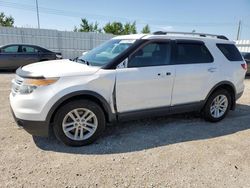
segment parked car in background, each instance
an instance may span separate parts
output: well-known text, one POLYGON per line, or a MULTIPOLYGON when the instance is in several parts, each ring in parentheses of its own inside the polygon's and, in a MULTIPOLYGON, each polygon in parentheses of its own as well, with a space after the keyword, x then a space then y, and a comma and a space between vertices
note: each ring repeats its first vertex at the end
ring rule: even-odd
POLYGON ((250 73, 250 52, 242 52, 242 56, 243 56, 248 66, 248 69, 246 74, 249 75, 250 73))
POLYGON ((21 66, 36 62, 45 61, 49 60, 62 59, 62 57, 61 53, 56 53, 36 45, 20 44, 8 44, 10 45, 1 46, 0 49, 0 69, 3 69, 14 70, 21 66))
POLYGON ((56 56, 56 59, 63 59, 62 53, 60 52, 55 52, 56 56))

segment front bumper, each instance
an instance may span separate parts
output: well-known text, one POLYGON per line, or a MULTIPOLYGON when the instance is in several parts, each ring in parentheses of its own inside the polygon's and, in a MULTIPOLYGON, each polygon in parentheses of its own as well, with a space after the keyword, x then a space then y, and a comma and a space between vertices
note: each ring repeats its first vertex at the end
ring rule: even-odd
POLYGON ((23 120, 16 117, 11 107, 11 111, 14 119, 18 126, 22 127, 25 130, 29 133, 34 136, 38 136, 47 137, 49 134, 49 122, 43 121, 37 121, 23 120))

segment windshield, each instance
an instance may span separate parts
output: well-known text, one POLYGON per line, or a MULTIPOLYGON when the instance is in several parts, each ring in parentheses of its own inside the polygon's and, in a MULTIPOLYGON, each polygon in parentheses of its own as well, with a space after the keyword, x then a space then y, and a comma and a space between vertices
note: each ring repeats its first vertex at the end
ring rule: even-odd
POLYGON ((124 40, 112 39, 97 47, 83 55, 78 58, 77 61, 79 63, 84 63, 93 66, 102 66, 107 64, 112 61, 115 57, 119 55, 123 52, 135 42, 135 40, 124 40))

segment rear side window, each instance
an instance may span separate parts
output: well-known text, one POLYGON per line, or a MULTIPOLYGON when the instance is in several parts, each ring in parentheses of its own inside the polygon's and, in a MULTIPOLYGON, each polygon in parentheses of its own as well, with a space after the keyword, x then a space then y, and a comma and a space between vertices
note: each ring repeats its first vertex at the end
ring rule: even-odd
POLYGON ((22 52, 25 53, 36 53, 39 51, 35 48, 30 46, 22 46, 22 52))
POLYGON ((212 56, 206 47, 203 43, 188 43, 184 42, 186 43, 177 43, 176 56, 176 63, 179 64, 186 64, 203 63, 209 63, 213 62, 213 58, 212 56))
POLYGON ((241 61, 243 60, 241 55, 239 51, 234 44, 217 44, 217 46, 226 58, 230 61, 241 61))

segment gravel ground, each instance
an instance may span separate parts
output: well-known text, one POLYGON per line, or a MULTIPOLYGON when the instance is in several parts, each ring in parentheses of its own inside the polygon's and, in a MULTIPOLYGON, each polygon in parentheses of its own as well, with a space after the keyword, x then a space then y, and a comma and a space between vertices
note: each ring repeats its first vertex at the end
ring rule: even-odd
POLYGON ((123 122, 108 128, 102 137, 96 143, 86 147, 76 148, 67 147, 60 143, 54 138, 41 138, 33 137, 15 125, 9 109, 8 95, 10 91, 10 81, 14 75, 3 72, 0 76, 0 138, 1 142, 0 149, 0 187, 186 187, 250 187, 250 115, 250 79, 245 79, 246 87, 244 95, 238 102, 236 111, 230 113, 226 119, 216 124, 209 123, 193 115, 182 115, 167 117, 146 119, 138 121, 123 122))

